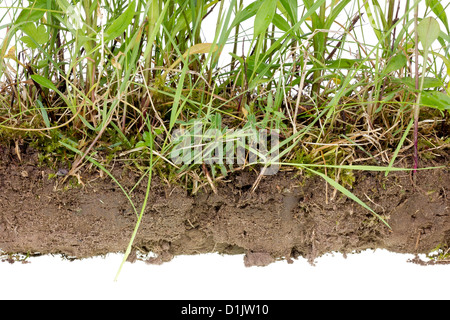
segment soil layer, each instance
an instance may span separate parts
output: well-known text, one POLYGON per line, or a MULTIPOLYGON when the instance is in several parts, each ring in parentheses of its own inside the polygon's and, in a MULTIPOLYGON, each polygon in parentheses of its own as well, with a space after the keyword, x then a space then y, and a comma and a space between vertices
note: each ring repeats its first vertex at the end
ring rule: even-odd
MULTIPOLYGON (((135 241, 132 259, 138 252, 155 254, 147 261, 151 263, 167 262, 177 255, 217 252, 224 254, 244 254, 245 266, 263 266, 280 259, 290 261, 301 256, 312 262, 323 254, 333 252, 351 253, 367 249, 383 248, 393 252, 406 253, 428 253, 439 245, 446 248, 450 247, 450 172, 448 168, 418 171, 414 187, 410 171, 391 173, 386 179, 384 173, 356 172, 352 192, 369 205, 390 224, 391 230, 368 211, 336 191, 319 178, 303 177, 300 171, 287 171, 263 178, 255 192, 251 193, 250 189, 256 178, 256 173, 240 170, 217 183, 217 195, 207 187, 193 196, 180 186, 170 186, 157 177, 153 179, 149 202, 135 241)), ((128 200, 118 186, 108 178, 100 177, 98 172, 82 175, 83 186, 61 183, 61 177, 48 178, 58 173, 48 168, 38 166, 38 155, 31 150, 21 149, 20 160, 16 149, 0 145, 0 251, 6 254, 21 253, 30 255, 49 254, 61 254, 69 258, 77 259, 125 251, 136 223, 137 218, 128 200)), ((125 189, 130 190, 140 178, 127 169, 113 169, 113 174, 125 189)), ((133 203, 142 204, 145 194, 146 181, 132 192, 133 203)), ((450 157, 447 152, 431 165, 448 165, 450 157)))

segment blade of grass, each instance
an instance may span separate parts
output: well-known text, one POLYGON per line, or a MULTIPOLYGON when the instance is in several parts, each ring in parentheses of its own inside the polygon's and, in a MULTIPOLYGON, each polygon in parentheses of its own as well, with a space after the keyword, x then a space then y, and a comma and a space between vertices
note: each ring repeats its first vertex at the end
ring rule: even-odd
POLYGON ((390 161, 386 171, 385 174, 385 176, 387 176, 391 170, 394 163, 402 146, 403 146, 404 142, 405 141, 408 134, 414 124, 414 118, 411 118, 411 119, 401 139, 398 144, 396 149, 390 161))
MULTIPOLYGON (((117 184, 129 201, 137 217, 137 211, 135 206, 129 195, 123 187, 116 178, 112 175, 110 171, 108 170, 101 164, 96 160, 90 156, 86 156, 86 159, 93 163, 96 166, 103 171, 117 184)), ((81 156, 83 155, 83 152, 79 150, 71 145, 61 140, 57 141, 63 146, 69 150, 81 156)))

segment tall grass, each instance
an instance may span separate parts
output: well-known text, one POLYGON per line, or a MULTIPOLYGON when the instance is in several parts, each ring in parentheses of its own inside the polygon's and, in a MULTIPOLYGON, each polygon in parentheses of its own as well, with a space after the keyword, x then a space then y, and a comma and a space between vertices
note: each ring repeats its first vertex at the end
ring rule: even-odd
POLYGON ((179 166, 171 161, 169 156, 174 144, 171 133, 179 129, 190 131, 198 120, 205 128, 222 130, 250 127, 280 130, 280 154, 271 162, 286 166, 292 166, 317 175, 376 215, 376 213, 350 192, 352 170, 375 170, 388 172, 395 169, 398 158, 408 157, 409 147, 415 146, 416 169, 420 154, 449 147, 448 114, 450 108, 449 1, 425 0, 354 0, 257 0, 253 1, 143 0, 10 0, 3 3, 0 12, 2 39, 0 50, 0 135, 21 136, 30 140, 43 139, 63 150, 71 164, 70 175, 75 175, 88 160, 108 173, 108 159, 126 162, 144 174, 160 173, 168 179, 183 180, 193 194, 203 185, 214 187, 215 180, 231 171, 254 166, 251 162, 239 167, 198 164, 179 166))

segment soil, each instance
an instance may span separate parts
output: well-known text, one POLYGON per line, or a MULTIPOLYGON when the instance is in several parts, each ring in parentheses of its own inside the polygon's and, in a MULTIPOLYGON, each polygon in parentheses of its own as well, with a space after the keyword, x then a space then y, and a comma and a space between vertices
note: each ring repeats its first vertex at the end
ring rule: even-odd
MULTIPOLYGON (((316 258, 331 252, 351 253, 369 249, 383 248, 392 252, 417 254, 430 252, 438 246, 450 248, 450 171, 448 165, 450 158, 448 150, 427 165, 445 165, 444 169, 418 171, 415 186, 408 171, 392 173, 386 178, 383 173, 356 172, 352 192, 368 204, 390 224, 391 230, 368 211, 325 184, 320 178, 306 177, 299 171, 283 171, 273 176, 264 176, 254 194, 250 189, 258 175, 250 171, 238 171, 217 183, 217 195, 208 187, 191 196, 182 186, 169 185, 157 177, 153 179, 149 202, 134 244, 131 260, 141 257, 140 253, 151 253, 148 262, 158 264, 170 261, 175 256, 214 252, 225 254, 244 254, 245 266, 264 266, 278 260, 285 260, 290 263, 301 256, 313 263, 316 258)), ((70 259, 80 259, 115 252, 125 252, 137 218, 128 200, 117 185, 108 177, 101 177, 98 172, 86 172, 81 176, 84 186, 62 182, 63 177, 48 178, 58 171, 38 166, 38 154, 30 149, 22 148, 19 156, 15 148, 0 145, 0 251, 7 255, 19 253, 30 255, 61 254, 70 259)), ((116 166, 112 173, 128 191, 141 178, 130 170, 116 166)), ((131 195, 133 202, 142 205, 145 194, 146 180, 131 195)))

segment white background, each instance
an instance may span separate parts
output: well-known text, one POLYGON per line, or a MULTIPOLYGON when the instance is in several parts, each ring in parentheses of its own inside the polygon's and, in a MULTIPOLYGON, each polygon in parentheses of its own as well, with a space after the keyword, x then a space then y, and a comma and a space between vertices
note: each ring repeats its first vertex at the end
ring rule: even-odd
POLYGON ((450 265, 424 267, 406 262, 414 256, 396 254, 381 250, 349 255, 346 260, 340 254, 328 255, 318 259, 315 267, 311 266, 302 258, 291 265, 281 261, 263 268, 259 267, 245 268, 243 262, 243 256, 222 256, 215 254, 176 257, 172 262, 159 266, 147 265, 142 262, 125 264, 118 281, 113 281, 122 259, 122 254, 110 254, 105 259, 101 257, 72 262, 62 259, 58 256, 47 256, 29 259, 29 264, 16 264, 0 263, 0 299, 450 299, 450 265))

